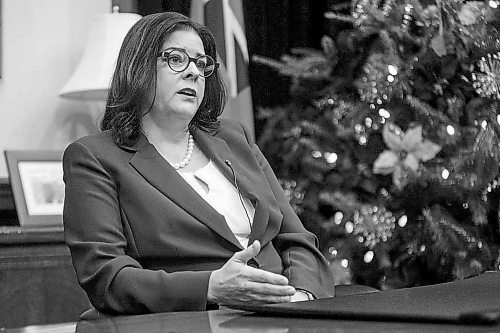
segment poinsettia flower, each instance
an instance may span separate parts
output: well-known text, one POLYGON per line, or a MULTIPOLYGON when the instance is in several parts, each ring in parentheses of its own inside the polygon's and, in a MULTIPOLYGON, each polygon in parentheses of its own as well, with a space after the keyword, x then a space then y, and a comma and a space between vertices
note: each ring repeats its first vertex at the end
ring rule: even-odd
POLYGON ((388 175, 392 173, 394 184, 399 179, 405 170, 417 171, 421 162, 431 161, 442 148, 441 146, 427 139, 424 140, 422 136, 422 126, 418 126, 408 129, 405 134, 397 125, 388 122, 384 127, 382 133, 384 141, 389 149, 384 151, 378 156, 373 165, 373 173, 388 175))

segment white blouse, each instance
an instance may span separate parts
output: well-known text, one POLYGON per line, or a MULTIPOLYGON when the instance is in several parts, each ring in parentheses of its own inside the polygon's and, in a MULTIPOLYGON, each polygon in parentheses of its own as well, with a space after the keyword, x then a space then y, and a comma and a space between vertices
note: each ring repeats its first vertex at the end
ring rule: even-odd
POLYGON ((186 172, 179 169, 178 172, 195 191, 219 213, 224 216, 227 224, 237 239, 244 248, 248 247, 249 235, 251 231, 251 226, 255 213, 255 209, 249 199, 238 191, 234 185, 227 179, 224 176, 211 160, 206 165, 194 172, 186 172))

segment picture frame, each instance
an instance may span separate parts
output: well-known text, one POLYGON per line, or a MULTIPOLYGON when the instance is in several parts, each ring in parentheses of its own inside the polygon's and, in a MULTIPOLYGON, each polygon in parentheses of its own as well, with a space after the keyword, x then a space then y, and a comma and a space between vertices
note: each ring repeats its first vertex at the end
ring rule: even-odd
POLYGON ((51 226, 62 225, 62 215, 64 200, 64 188, 62 164, 62 152, 58 151, 7 150, 4 152, 6 158, 9 177, 20 227, 51 226))

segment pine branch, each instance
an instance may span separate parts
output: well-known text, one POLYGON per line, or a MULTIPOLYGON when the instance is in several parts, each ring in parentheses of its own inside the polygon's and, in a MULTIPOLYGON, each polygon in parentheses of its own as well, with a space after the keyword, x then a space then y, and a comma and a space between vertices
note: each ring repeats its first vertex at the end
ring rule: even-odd
POLYGON ((351 7, 351 3, 347 1, 347 2, 342 3, 338 4, 334 4, 331 8, 333 11, 339 11, 343 10, 348 9, 351 7))
POLYGON ((384 51, 390 59, 398 59, 399 57, 396 45, 394 41, 390 36, 387 30, 383 29, 379 31, 380 42, 381 40, 383 47, 384 45, 384 51))
POLYGON ((431 117, 440 121, 440 123, 457 125, 451 119, 424 102, 423 102, 417 98, 410 95, 407 95, 405 100, 408 104, 420 114, 426 117, 431 117))
POLYGON ((351 16, 340 14, 336 14, 336 13, 332 11, 329 11, 325 13, 324 16, 326 19, 335 20, 342 22, 343 22, 354 24, 355 22, 355 18, 354 20, 351 16))
POLYGON ((272 141, 275 134, 277 125, 285 118, 287 117, 287 110, 284 108, 277 108, 272 110, 268 108, 263 108, 259 110, 260 114, 267 112, 272 113, 272 117, 270 114, 267 118, 266 126, 260 135, 257 143, 259 147, 264 151, 267 143, 272 141))
POLYGON ((301 80, 325 80, 330 78, 330 67, 328 66, 328 62, 324 56, 298 58, 286 55, 282 57, 281 61, 279 61, 257 55, 253 55, 252 59, 254 62, 262 64, 277 70, 281 75, 290 77, 301 80))
POLYGON ((351 215, 362 206, 358 203, 356 197, 354 193, 345 193, 338 191, 325 191, 327 190, 319 192, 319 202, 325 205, 329 205, 334 209, 338 211, 342 211, 346 215, 351 215))

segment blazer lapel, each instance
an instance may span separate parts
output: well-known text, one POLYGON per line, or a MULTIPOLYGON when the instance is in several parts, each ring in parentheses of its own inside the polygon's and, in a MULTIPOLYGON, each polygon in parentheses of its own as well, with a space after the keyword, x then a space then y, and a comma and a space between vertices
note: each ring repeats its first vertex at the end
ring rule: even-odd
POLYGON ((202 223, 240 249, 241 245, 236 238, 221 215, 202 198, 190 185, 186 183, 173 167, 162 157, 153 145, 149 143, 146 137, 141 133, 138 142, 133 148, 136 152, 129 162, 149 183, 175 203, 202 223))
POLYGON ((227 179, 240 191, 242 195, 246 196, 253 202, 255 209, 255 213, 252 225, 252 229, 249 238, 249 245, 255 240, 261 240, 268 224, 269 214, 269 206, 258 194, 256 188, 248 178, 244 169, 233 154, 225 141, 200 130, 197 130, 192 133, 196 143, 205 154, 216 164, 227 179), (227 165, 228 160, 231 166, 227 165))
POLYGON ((257 196, 245 174, 244 170, 238 162, 225 141, 202 131, 197 129, 192 133, 196 143, 201 150, 216 164, 223 174, 233 185, 237 185, 240 190, 245 195, 253 201, 257 196))

